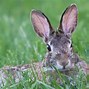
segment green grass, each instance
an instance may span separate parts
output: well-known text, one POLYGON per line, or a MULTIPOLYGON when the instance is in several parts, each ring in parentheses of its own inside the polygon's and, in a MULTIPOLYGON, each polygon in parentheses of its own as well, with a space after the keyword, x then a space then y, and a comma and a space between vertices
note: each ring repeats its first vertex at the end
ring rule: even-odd
MULTIPOLYGON (((0 67, 2 67, 8 65, 13 66, 25 64, 33 62, 42 61, 44 58, 46 52, 46 48, 44 44, 40 38, 38 37, 37 36, 33 30, 32 25, 30 19, 30 13, 32 9, 38 9, 42 11, 47 15, 51 22, 54 27, 57 28, 59 24, 59 20, 61 15, 65 8, 71 4, 72 3, 76 3, 78 7, 79 11, 78 16, 78 25, 72 37, 74 49, 75 49, 75 53, 76 51, 80 56, 82 58, 89 63, 89 23, 89 1, 83 0, 79 1, 81 0, 0 0, 0 67)), ((50 85, 44 82, 45 81, 40 81, 36 79, 35 81, 30 81, 28 77, 26 76, 25 76, 23 81, 22 81, 18 84, 13 83, 12 86, 4 87, 4 89, 44 89, 71 89, 73 88, 68 86, 71 84, 64 84, 65 86, 65 88, 62 87, 54 81, 54 83, 50 85), (52 85, 54 86, 51 86, 52 85)), ((80 78, 80 81, 79 79, 75 79, 75 80, 77 84, 77 88, 74 89, 85 89, 85 85, 83 82, 81 86, 81 80, 84 80, 80 78)), ((81 75, 80 73, 79 75, 81 75)), ((89 86, 89 84, 87 85, 89 86)))

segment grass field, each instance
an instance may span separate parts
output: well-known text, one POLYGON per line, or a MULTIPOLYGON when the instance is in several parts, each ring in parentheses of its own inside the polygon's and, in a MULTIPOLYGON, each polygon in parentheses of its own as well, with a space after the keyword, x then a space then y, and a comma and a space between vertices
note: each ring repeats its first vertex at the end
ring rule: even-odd
MULTIPOLYGON (((32 9, 38 9, 42 11, 47 15, 51 22, 55 29, 56 28, 57 28, 59 24, 59 20, 62 13, 66 7, 73 3, 75 3, 77 4, 79 13, 78 14, 78 24, 76 30, 73 34, 72 38, 73 42, 73 45, 75 50, 80 56, 82 58, 89 63, 89 23, 89 1, 87 0, 47 0, 0 0, 0 67, 2 67, 8 65, 13 66, 25 64, 33 62, 42 61, 44 58, 46 52, 46 48, 44 44, 41 39, 37 36, 33 30, 30 18, 30 13, 32 9)), ((19 85, 13 84, 12 86, 4 87, 4 89, 73 89, 68 87, 69 86, 68 84, 64 85, 67 87, 65 88, 60 87, 62 86, 56 85, 54 82, 54 86, 48 85, 46 83, 36 80, 36 82, 32 83, 26 83, 22 81, 19 85), (40 83, 40 88, 39 86, 40 83)), ((84 84, 84 82, 83 85, 78 85, 82 83, 82 82, 78 81, 78 79, 77 78, 76 82, 78 86, 77 88, 72 88, 75 89, 86 89, 84 84)), ((27 77, 26 79, 23 81, 26 81, 27 77)), ((89 89, 89 87, 88 88, 87 89, 89 89)), ((88 85, 89 86, 89 83, 88 85)))

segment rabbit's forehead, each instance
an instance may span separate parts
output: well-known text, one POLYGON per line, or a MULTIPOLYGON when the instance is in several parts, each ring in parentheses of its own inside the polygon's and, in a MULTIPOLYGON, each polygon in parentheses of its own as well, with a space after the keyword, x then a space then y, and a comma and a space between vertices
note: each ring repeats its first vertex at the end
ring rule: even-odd
POLYGON ((71 39, 67 37, 63 34, 58 34, 60 35, 56 34, 58 35, 53 35, 55 36, 51 38, 48 43, 51 47, 51 50, 55 52, 64 53, 68 51, 71 47, 71 39))
POLYGON ((49 45, 58 46, 64 46, 72 42, 71 41, 71 40, 63 34, 58 34, 60 35, 56 35, 52 38, 51 38, 49 43, 51 44, 49 45))

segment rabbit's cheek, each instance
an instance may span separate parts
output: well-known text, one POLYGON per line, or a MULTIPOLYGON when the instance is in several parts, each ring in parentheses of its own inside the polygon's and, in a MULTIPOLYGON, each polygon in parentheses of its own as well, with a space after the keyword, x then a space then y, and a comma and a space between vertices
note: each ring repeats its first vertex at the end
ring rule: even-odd
POLYGON ((43 69, 45 72, 54 70, 50 67, 43 67, 43 69))

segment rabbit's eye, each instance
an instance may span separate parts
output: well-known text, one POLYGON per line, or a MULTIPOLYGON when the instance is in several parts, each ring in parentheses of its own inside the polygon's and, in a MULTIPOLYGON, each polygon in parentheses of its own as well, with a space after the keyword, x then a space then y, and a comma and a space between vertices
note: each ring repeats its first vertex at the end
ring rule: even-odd
POLYGON ((48 51, 51 51, 51 48, 49 44, 47 44, 47 47, 48 51))
POLYGON ((71 46, 72 47, 73 47, 72 43, 71 46))

